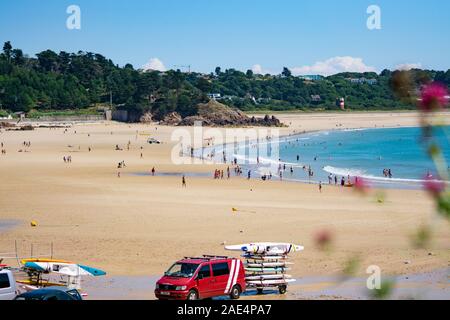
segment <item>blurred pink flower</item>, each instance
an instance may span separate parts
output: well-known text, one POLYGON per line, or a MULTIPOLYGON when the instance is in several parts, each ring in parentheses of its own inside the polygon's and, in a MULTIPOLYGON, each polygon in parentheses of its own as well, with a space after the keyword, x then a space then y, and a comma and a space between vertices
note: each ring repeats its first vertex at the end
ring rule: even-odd
POLYGON ((356 190, 363 193, 367 192, 367 191, 370 187, 369 183, 363 178, 359 177, 356 177, 355 180, 355 185, 354 183, 355 190, 356 190))
POLYGON ((436 82, 426 85, 422 88, 421 95, 421 101, 420 105, 421 109, 425 112, 430 112, 438 109, 442 109, 446 107, 448 103, 448 96, 449 94, 446 86, 436 82))
POLYGON ((424 184, 423 184, 426 191, 428 191, 432 196, 437 197, 445 190, 446 186, 445 182, 441 180, 436 179, 428 175, 425 179, 424 184))
POLYGON ((317 232, 315 236, 315 242, 318 247, 322 249, 324 249, 328 248, 332 241, 333 235, 332 237, 332 233, 328 230, 320 230, 322 231, 317 232))

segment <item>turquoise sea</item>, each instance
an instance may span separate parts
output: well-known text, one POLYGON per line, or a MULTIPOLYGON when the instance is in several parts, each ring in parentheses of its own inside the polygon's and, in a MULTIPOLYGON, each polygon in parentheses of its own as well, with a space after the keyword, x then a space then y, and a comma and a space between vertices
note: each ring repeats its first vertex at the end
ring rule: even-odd
MULTIPOLYGON (((427 174, 436 175, 434 164, 427 154, 425 146, 422 140, 421 128, 381 128, 373 129, 331 131, 314 132, 295 136, 283 137, 276 141, 258 143, 249 143, 238 148, 226 148, 227 161, 232 158, 237 158, 243 169, 243 176, 247 176, 250 169, 252 178, 258 178, 262 175, 272 173, 273 179, 279 179, 279 170, 281 166, 283 180, 313 183, 328 183, 328 176, 332 173, 334 185, 334 176, 343 177, 360 177, 364 178, 373 185, 378 187, 415 188, 422 186, 423 180, 427 174), (383 169, 391 169, 392 177, 384 177, 383 169), (309 178, 308 171, 309 166, 315 174, 309 178), (258 152, 258 146, 270 151, 258 152)), ((435 129, 434 135, 442 150, 448 164, 450 160, 450 126, 435 129)), ((215 150, 216 160, 223 156, 223 149, 215 150)))

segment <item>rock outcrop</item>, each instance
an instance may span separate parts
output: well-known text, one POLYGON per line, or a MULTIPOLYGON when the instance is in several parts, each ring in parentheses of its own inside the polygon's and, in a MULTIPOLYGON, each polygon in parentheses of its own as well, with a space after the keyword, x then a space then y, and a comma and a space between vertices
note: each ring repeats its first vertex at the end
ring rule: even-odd
POLYGON ((147 124, 152 122, 153 120, 152 114, 149 112, 147 112, 143 114, 140 118, 140 122, 143 123, 147 123, 147 124))
POLYGON ((167 125, 175 126, 179 125, 182 121, 182 119, 181 115, 176 112, 172 112, 168 114, 164 117, 164 118, 160 123, 160 124, 167 125))
POLYGON ((250 117, 240 110, 235 108, 230 107, 213 100, 211 100, 207 103, 198 105, 198 110, 197 114, 183 118, 176 112, 172 112, 166 115, 159 124, 177 126, 192 126, 197 122, 201 122, 203 126, 214 126, 225 127, 234 126, 238 127, 253 126, 273 126, 280 127, 284 125, 276 117, 267 115, 263 118, 250 117))

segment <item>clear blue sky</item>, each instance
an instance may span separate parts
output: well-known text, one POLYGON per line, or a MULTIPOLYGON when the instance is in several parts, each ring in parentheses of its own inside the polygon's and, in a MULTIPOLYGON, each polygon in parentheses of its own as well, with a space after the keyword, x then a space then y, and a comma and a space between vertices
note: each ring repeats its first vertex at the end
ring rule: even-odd
MULTIPOLYGON (((311 66, 318 62, 341 56, 346 56, 363 59, 363 64, 378 71, 402 64, 420 64, 423 68, 450 69, 450 18, 450 1, 438 0, 208 0, 42 0, 1 0, 0 5, 0 42, 10 40, 14 46, 31 55, 46 49, 73 52, 80 50, 101 53, 121 65, 129 62, 137 68, 142 66, 152 58, 159 58, 168 69, 178 65, 191 64, 194 71, 211 72, 216 66, 246 70, 258 63, 265 70, 279 72, 283 66, 294 67, 311 66), (367 15, 366 10, 371 3, 381 6, 382 30, 371 31, 366 28, 367 15), (66 29, 67 7, 73 3, 81 8, 81 30, 70 30, 66 29)), ((337 62, 333 60, 326 63, 326 67, 337 62)))

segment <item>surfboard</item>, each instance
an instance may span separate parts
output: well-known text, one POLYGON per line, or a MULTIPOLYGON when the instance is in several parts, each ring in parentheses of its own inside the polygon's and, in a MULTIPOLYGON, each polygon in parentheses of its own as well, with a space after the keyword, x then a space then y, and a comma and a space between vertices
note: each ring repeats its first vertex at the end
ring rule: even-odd
POLYGON ((269 267, 284 267, 287 265, 291 265, 294 263, 284 262, 269 262, 257 263, 253 263, 249 262, 251 263, 243 263, 248 267, 257 267, 255 268, 262 267, 260 268, 269 267))
POLYGON ((281 255, 304 250, 303 246, 287 243, 259 242, 261 243, 252 243, 235 245, 225 246, 225 249, 231 251, 241 251, 256 254, 281 255))
POLYGON ((21 260, 21 264, 24 265, 28 262, 40 262, 57 263, 63 263, 72 264, 73 262, 65 260, 50 259, 44 258, 32 258, 28 259, 25 259, 21 260))
POLYGON ((269 261, 267 260, 280 261, 286 260, 289 258, 285 255, 266 256, 264 255, 255 255, 248 253, 246 253, 241 255, 242 257, 247 259, 250 260, 258 260, 269 261))
POLYGON ((50 273, 50 272, 68 276, 102 276, 107 274, 102 270, 86 266, 76 264, 72 263, 52 262, 39 262, 32 261, 24 263, 24 268, 37 271, 43 272, 50 273))
POLYGON ((271 275, 267 274, 265 275, 260 275, 248 276, 245 278, 247 282, 248 281, 264 280, 283 279, 289 279, 293 277, 291 275, 283 274, 279 274, 271 275))
POLYGON ((262 281, 256 280, 248 281, 246 282, 250 285, 259 285, 266 286, 277 285, 281 285, 291 283, 297 281, 294 279, 282 279, 278 280, 260 280, 262 281))
POLYGON ((259 268, 251 267, 245 268, 245 271, 249 272, 258 273, 282 273, 285 271, 290 270, 290 268, 286 268, 282 267, 278 268, 265 268, 257 267, 259 268))

